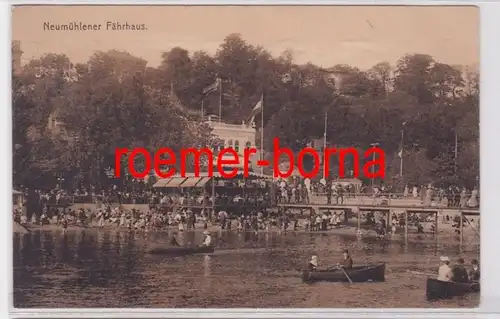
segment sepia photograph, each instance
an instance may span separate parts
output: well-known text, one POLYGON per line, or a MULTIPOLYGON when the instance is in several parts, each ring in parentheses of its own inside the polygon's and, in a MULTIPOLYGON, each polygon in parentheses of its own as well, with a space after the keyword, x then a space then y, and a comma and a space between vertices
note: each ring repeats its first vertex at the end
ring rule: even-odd
POLYGON ((12 175, 13 305, 17 308, 473 308, 480 303, 479 8, 472 6, 205 6, 198 5, 118 6, 24 5, 12 7, 12 175))

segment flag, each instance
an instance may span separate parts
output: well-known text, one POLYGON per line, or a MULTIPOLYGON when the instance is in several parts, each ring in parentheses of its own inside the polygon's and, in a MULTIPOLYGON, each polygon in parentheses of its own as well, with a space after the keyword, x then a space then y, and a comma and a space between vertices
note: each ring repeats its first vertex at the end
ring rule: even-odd
POLYGON ((403 154, 403 150, 401 149, 398 153, 398 157, 401 158, 402 158, 403 154))
POLYGON ((263 103, 263 96, 262 94, 260 99, 254 107, 251 112, 250 117, 249 115, 250 120, 248 122, 251 126, 254 121, 255 117, 258 113, 262 111, 263 103))
POLYGON ((221 82, 221 79, 219 78, 217 78, 214 83, 204 88, 202 92, 205 95, 209 94, 218 90, 219 90, 221 82))
POLYGON ((263 96, 262 94, 260 99, 254 107, 252 111, 252 114, 256 114, 255 115, 262 109, 263 101, 263 96))

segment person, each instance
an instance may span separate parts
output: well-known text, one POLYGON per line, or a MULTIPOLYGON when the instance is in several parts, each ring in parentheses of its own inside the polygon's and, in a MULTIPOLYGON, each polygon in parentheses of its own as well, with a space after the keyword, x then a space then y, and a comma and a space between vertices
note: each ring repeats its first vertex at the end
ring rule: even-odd
POLYGON ((458 263, 453 268, 453 274, 452 281, 457 282, 465 283, 468 282, 468 275, 466 269, 464 265, 464 260, 465 259, 462 258, 458 259, 458 263))
POLYGON ((478 262, 475 258, 471 263, 472 264, 472 268, 469 273, 469 280, 472 281, 479 281, 480 279, 480 271, 479 267, 478 262))
POLYGON ((318 266, 318 257, 314 255, 311 258, 311 259, 308 264, 308 270, 311 271, 316 271, 316 270, 318 266))
POLYGON ((202 245, 203 246, 207 247, 211 245, 212 243, 212 239, 209 232, 208 231, 204 231, 203 233, 205 236, 205 238, 202 245))
POLYGON ((437 280, 442 281, 451 281, 453 276, 453 273, 451 268, 449 265, 450 261, 448 257, 442 256, 440 259, 443 264, 439 267, 438 276, 437 280))
POLYGON ((345 269, 352 269, 353 265, 353 261, 347 249, 344 249, 343 252, 343 257, 342 262, 337 265, 345 269))
POLYGON ((176 239, 175 234, 174 235, 173 234, 170 242, 170 245, 176 247, 180 247, 180 246, 176 239))

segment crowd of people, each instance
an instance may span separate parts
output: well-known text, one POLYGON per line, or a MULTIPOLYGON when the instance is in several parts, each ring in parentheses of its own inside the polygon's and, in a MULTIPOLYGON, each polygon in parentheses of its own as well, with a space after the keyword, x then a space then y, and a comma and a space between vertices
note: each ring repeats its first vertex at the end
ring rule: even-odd
POLYGON ((406 185, 402 193, 395 193, 391 186, 379 185, 374 185, 371 192, 367 186, 350 183, 332 181, 323 179, 319 181, 312 181, 307 178, 302 178, 296 177, 288 180, 282 179, 276 182, 277 191, 276 196, 278 203, 297 203, 306 204, 310 203, 313 197, 326 198, 326 204, 344 204, 348 198, 355 198, 358 196, 366 196, 380 199, 380 203, 387 203, 391 199, 418 199, 425 206, 432 206, 464 208, 468 207, 475 208, 479 206, 479 192, 477 186, 471 190, 455 186, 451 186, 446 189, 436 187, 432 185, 406 185))
POLYGON ((56 205, 94 203, 125 204, 173 205, 176 204, 201 206, 214 204, 240 204, 262 206, 268 205, 271 200, 271 196, 269 192, 240 192, 235 194, 231 194, 218 190, 215 193, 215 197, 205 189, 186 189, 182 192, 170 191, 152 188, 147 189, 127 190, 120 189, 115 187, 97 192, 94 187, 78 189, 71 191, 56 188, 48 190, 41 190, 37 189, 31 190, 27 188, 23 189, 26 198, 34 198, 42 207, 46 205, 56 205))
MULTIPOLYGON (((147 210, 143 211, 136 209, 127 210, 120 206, 113 207, 109 205, 105 207, 93 210, 89 208, 67 209, 53 206, 49 208, 45 208, 39 220, 34 215, 31 220, 31 224, 48 225, 56 225, 66 230, 68 226, 110 228, 136 230, 158 230, 175 229, 179 231, 187 231, 201 228, 206 229, 210 226, 217 225, 220 230, 255 231, 267 231, 276 230, 281 231, 296 230, 300 227, 298 218, 293 218, 291 214, 285 214, 284 211, 275 212, 264 209, 256 209, 246 214, 230 214, 225 211, 220 211, 216 214, 211 214, 210 209, 202 209, 196 212, 188 208, 181 209, 174 211, 172 207, 152 206, 147 210)), ((14 220, 21 224, 29 223, 25 214, 14 211, 14 220)))
POLYGON ((440 205, 446 207, 458 207, 462 208, 469 207, 473 208, 479 206, 479 191, 477 187, 475 187, 470 191, 464 187, 452 186, 448 187, 448 189, 434 187, 430 185, 427 186, 423 185, 419 187, 415 186, 410 187, 407 184, 404 189, 403 196, 405 198, 411 197, 420 199, 424 205, 431 206, 434 204, 440 205))
MULTIPOLYGON (((343 212, 324 212, 313 214, 300 223, 284 210, 274 214, 265 210, 273 206, 272 189, 266 189, 250 192, 241 192, 236 188, 231 192, 217 190, 214 195, 208 189, 188 189, 181 192, 162 189, 149 188, 144 186, 132 188, 120 188, 115 185, 108 189, 98 191, 92 186, 80 188, 70 192, 59 188, 48 190, 38 190, 22 189, 28 202, 36 202, 35 208, 38 212, 31 212, 29 216, 34 215, 34 222, 43 224, 54 223, 58 225, 78 225, 85 226, 93 224, 98 227, 111 226, 141 229, 171 227, 194 228, 197 222, 202 221, 206 228, 210 218, 214 216, 222 229, 255 230, 264 230, 276 227, 285 231, 291 227, 296 230, 299 226, 311 231, 322 231, 339 227, 348 220, 343 212), (246 205, 252 207, 250 214, 227 214, 220 205, 232 206, 246 205), (102 208, 93 210, 83 208, 78 210, 63 208, 76 203, 93 203, 102 208), (147 204, 149 208, 144 211, 122 209, 122 204, 147 204), (214 204, 219 206, 216 212, 212 211, 214 204), (197 209, 195 214, 189 207, 197 209)), ((358 196, 390 197, 395 195, 390 188, 383 185, 374 187, 372 194, 366 193, 366 188, 353 184, 345 184, 322 180, 317 182, 304 178, 295 177, 287 180, 274 180, 274 200, 279 203, 310 203, 312 196, 326 196, 326 203, 344 203, 345 199, 358 196)), ((430 205, 446 202, 445 206, 478 207, 478 189, 474 188, 470 193, 465 188, 451 187, 446 191, 429 185, 420 187, 407 185, 398 197, 420 199, 422 203, 430 205)), ((372 223, 378 234, 395 233, 397 228, 405 225, 405 219, 402 214, 393 215, 389 225, 382 216, 379 221, 370 213, 364 216, 368 223, 372 223)), ((423 224, 434 217, 411 215, 407 221, 416 225, 418 232, 423 232, 423 224)), ((17 208, 13 211, 15 220, 22 223, 27 222, 26 214, 21 214, 21 209, 17 208)), ((458 232, 459 219, 451 221, 458 232)), ((450 222, 450 216, 443 216, 443 222, 450 222)))
MULTIPOLYGON (((371 188, 357 184, 328 180, 312 181, 307 178, 294 177, 286 180, 282 179, 274 181, 274 200, 279 203, 311 203, 312 197, 326 198, 325 204, 344 204, 348 198, 354 198, 358 196, 366 196, 389 200, 396 198, 408 198, 419 199, 424 206, 461 207, 479 207, 479 192, 476 186, 471 190, 450 185, 447 189, 434 187, 433 185, 406 185, 402 193, 395 193, 392 187, 383 185, 376 185, 371 188)), ((127 187, 121 188, 115 185, 107 189, 97 190, 95 186, 82 187, 71 191, 58 188, 47 190, 30 190, 26 188, 21 188, 25 193, 26 197, 38 197, 41 207, 47 204, 56 205, 83 203, 138 204, 160 205, 158 204, 171 204, 206 205, 215 201, 216 204, 241 204, 261 206, 269 205, 273 199, 270 192, 252 193, 246 193, 242 192, 230 195, 226 192, 217 191, 214 199, 210 190, 202 189, 185 191, 181 193, 147 187, 142 183, 136 183, 137 187, 133 188, 127 187), (34 192, 37 196, 27 196, 34 192)))

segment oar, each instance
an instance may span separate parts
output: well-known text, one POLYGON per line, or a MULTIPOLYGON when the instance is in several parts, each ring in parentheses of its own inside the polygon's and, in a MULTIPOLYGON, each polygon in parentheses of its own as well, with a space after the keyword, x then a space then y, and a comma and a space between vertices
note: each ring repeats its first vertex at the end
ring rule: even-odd
POLYGON ((343 267, 337 266, 332 267, 328 268, 328 270, 339 269, 343 272, 347 279, 349 280, 350 284, 353 284, 353 282, 343 267))
POLYGON ((353 285, 353 282, 343 267, 339 267, 337 268, 341 269, 344 274, 349 281, 351 285, 352 283, 353 285))

